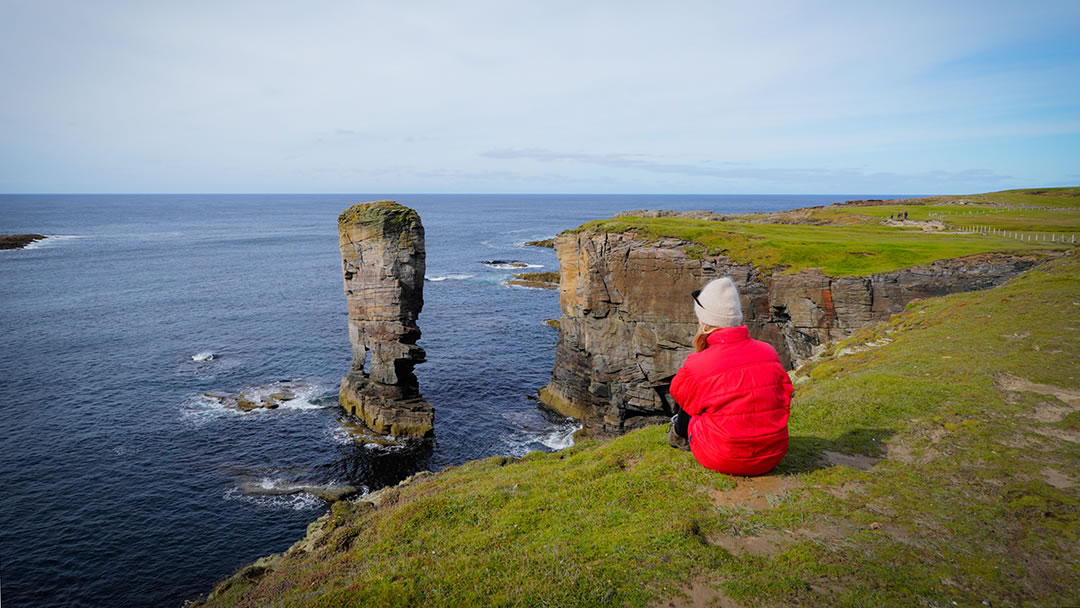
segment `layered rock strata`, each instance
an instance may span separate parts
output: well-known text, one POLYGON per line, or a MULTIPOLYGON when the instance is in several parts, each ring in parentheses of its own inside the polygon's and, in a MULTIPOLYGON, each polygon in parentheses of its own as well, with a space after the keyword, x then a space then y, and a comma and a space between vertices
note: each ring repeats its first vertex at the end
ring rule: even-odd
POLYGON ((739 287, 745 320, 753 337, 772 344, 789 370, 829 341, 849 337, 859 328, 888 318, 912 300, 994 287, 1045 259, 1037 255, 980 254, 864 277, 829 277, 815 270, 792 274, 766 274, 749 264, 738 264, 723 256, 702 256, 678 240, 646 241, 630 234, 576 232, 561 234, 555 241, 560 264, 560 334, 551 381, 541 392, 541 400, 559 412, 583 420, 585 435, 609 435, 668 420, 675 406, 666 392, 671 379, 691 349, 697 325, 689 294, 711 279, 729 275, 739 287))
POLYGON ((424 230, 417 212, 392 201, 355 204, 340 215, 338 225, 344 282, 348 311, 348 332, 353 358, 350 371, 343 377, 338 400, 345 410, 359 418, 375 432, 400 437, 427 437, 433 434, 434 410, 420 395, 413 366, 426 360, 424 350, 416 344, 421 336, 416 320, 423 306, 423 285, 425 270, 424 230))

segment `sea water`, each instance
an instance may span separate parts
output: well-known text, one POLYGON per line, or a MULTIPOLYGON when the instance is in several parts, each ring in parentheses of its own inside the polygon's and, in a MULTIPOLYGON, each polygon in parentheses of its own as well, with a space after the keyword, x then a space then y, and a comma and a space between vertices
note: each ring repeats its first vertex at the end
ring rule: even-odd
POLYGON ((478 458, 570 446, 576 423, 539 407, 534 396, 550 375, 558 333, 543 321, 560 317, 557 292, 505 285, 515 272, 558 269, 553 250, 522 245, 630 208, 704 209, 722 212, 768 211, 822 204, 860 196, 289 195, 2 195, 0 199, 0 232, 48 234, 25 250, 0 251, 0 443, 0 588, 5 606, 175 606, 208 592, 215 583, 258 557, 287 549, 328 506, 313 494, 289 488, 351 486, 370 491, 394 483, 416 471, 437 469, 478 458), (435 442, 421 451, 359 446, 338 422, 337 387, 351 362, 336 224, 338 214, 353 203, 390 198, 418 210, 426 230, 427 276, 419 324, 428 360, 416 368, 422 394, 436 408, 435 442), (242 394, 254 399, 285 390, 295 396, 277 409, 241 413, 206 394, 242 394))

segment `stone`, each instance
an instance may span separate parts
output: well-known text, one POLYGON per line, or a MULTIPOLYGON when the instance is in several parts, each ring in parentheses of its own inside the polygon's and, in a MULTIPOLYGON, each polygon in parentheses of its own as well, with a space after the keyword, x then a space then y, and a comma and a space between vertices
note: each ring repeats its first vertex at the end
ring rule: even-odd
POLYGON ((423 306, 423 286, 426 264, 423 226, 416 211, 392 201, 376 201, 352 206, 340 215, 338 225, 344 283, 348 312, 348 332, 353 358, 349 372, 343 377, 338 400, 346 411, 355 416, 376 433, 404 437, 423 438, 433 436, 434 409, 420 395, 414 366, 426 360, 424 350, 416 344, 421 335, 416 321, 423 306))
POLYGON ((35 241, 45 239, 45 235, 35 234, 17 234, 13 235, 0 235, 0 249, 21 249, 35 241))
POLYGON ((774 346, 788 370, 813 356, 827 342, 852 336, 859 329, 903 311, 912 300, 993 287, 1038 264, 1045 256, 990 253, 945 260, 866 277, 828 277, 816 269, 793 274, 766 273, 749 264, 736 264, 724 255, 692 255, 685 242, 672 239, 644 239, 630 233, 596 233, 567 231, 556 238, 555 247, 560 263, 560 305, 559 336, 550 383, 539 392, 541 402, 564 415, 581 419, 583 436, 608 436, 669 419, 676 407, 667 392, 672 377, 692 350, 692 340, 697 328, 689 294, 712 279, 729 275, 739 288, 744 317, 751 336, 774 346))

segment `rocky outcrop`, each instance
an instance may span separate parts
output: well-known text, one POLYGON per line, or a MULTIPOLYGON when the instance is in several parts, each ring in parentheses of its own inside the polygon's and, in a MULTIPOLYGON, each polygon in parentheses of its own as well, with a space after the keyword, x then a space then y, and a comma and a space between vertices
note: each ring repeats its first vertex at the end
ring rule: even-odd
POLYGON ((911 300, 993 287, 1046 259, 1038 255, 979 254, 865 277, 829 277, 816 270, 789 275, 764 273, 750 264, 736 264, 723 255, 708 256, 678 240, 645 241, 632 234, 569 232, 555 239, 560 265, 560 334, 551 381, 541 392, 541 401, 562 413, 583 420, 586 435, 609 435, 668 420, 675 407, 667 393, 671 378, 690 352, 697 323, 691 305, 691 292, 715 277, 730 276, 739 288, 745 319, 752 336, 774 345, 788 369, 812 355, 827 341, 851 336, 858 329, 902 311, 911 300))
POLYGON ((25 247, 35 241, 45 239, 45 235, 35 234, 16 234, 14 235, 0 235, 0 249, 20 249, 25 247))
POLYGON ((353 205, 339 216, 339 241, 348 311, 348 333, 353 355, 352 367, 342 381, 338 399, 344 409, 359 418, 375 432, 400 437, 425 437, 433 435, 433 407, 421 398, 413 366, 426 360, 424 350, 416 344, 421 334, 416 320, 423 306, 423 285, 425 270, 424 229, 416 212, 392 200, 353 205))

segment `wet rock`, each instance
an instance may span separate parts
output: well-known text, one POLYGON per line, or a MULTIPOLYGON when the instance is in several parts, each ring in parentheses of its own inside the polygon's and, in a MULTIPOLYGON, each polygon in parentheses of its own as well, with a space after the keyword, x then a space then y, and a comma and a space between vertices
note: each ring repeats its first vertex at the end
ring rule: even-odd
POLYGON ((421 336, 416 320, 423 306, 423 283, 426 263, 423 227, 416 212, 391 200, 353 205, 339 216, 339 241, 348 311, 348 332, 354 361, 342 381, 338 399, 345 410, 357 417, 376 433, 405 437, 427 437, 433 435, 433 407, 421 398, 413 368, 425 359, 424 350, 416 344, 421 336))
POLYGON ((236 396, 235 401, 236 407, 241 411, 247 412, 252 410, 257 409, 262 407, 262 405, 254 402, 242 396, 236 396))

